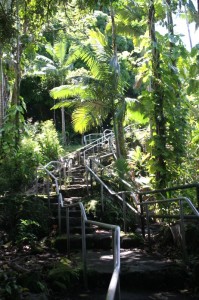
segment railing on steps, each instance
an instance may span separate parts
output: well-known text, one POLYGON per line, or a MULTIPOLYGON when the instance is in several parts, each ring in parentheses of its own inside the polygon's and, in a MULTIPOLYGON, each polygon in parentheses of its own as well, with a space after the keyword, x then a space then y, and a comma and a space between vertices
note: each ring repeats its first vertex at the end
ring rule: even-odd
MULTIPOLYGON (((50 178, 54 181, 55 187, 55 192, 57 196, 58 202, 57 200, 58 206, 58 213, 57 211, 58 217, 58 223, 59 233, 61 230, 61 211, 60 207, 63 206, 63 197, 61 191, 60 193, 61 181, 61 171, 63 170, 64 183, 67 179, 67 175, 70 176, 71 166, 71 159, 66 160, 68 161, 52 161, 45 165, 46 166, 41 166, 38 168, 38 172, 40 170, 46 171, 45 172, 47 175, 47 187, 48 205, 50 209, 50 178), (57 177, 52 173, 54 172, 58 172, 58 177, 57 177), (55 166, 59 166, 60 167, 56 168, 55 167, 55 166), (52 168, 51 169, 50 171, 48 168, 52 168), (54 169, 52 169, 53 167, 54 167, 54 169), (67 172, 66 170, 67 167, 67 172)), ((36 192, 38 195, 38 188, 37 186, 37 192, 36 192)), ((38 182, 38 177, 37 180, 38 182)))
POLYGON ((83 141, 85 145, 90 144, 93 142, 94 142, 98 139, 104 136, 105 137, 106 135, 111 133, 111 134, 113 133, 112 130, 108 129, 106 129, 101 133, 92 133, 85 135, 84 134, 83 141))
MULTIPOLYGON (((92 160, 89 156, 89 151, 93 150, 93 154, 97 154, 94 150, 99 148, 103 143, 107 143, 110 152, 105 155, 113 155, 114 151, 112 141, 113 137, 113 133, 111 132, 81 149, 83 156, 86 169, 87 179, 87 187, 88 185, 88 174, 90 173, 101 186, 101 198, 102 210, 104 206, 104 188, 111 195, 117 197, 123 204, 124 230, 125 228, 125 211, 126 206, 143 219, 144 214, 143 209, 146 208, 146 219, 149 243, 150 243, 150 217, 149 206, 153 204, 178 202, 179 206, 180 214, 178 215, 180 219, 183 253, 184 259, 187 260, 184 226, 184 220, 186 217, 183 210, 183 203, 187 203, 197 218, 199 218, 199 213, 189 198, 183 197, 165 199, 164 193, 168 191, 180 190, 190 188, 195 188, 197 197, 198 205, 199 207, 199 184, 192 184, 165 189, 140 192, 123 180, 121 181, 131 190, 116 192, 111 189, 105 184, 88 163, 92 160), (163 199, 150 201, 142 201, 142 195, 160 194, 163 199), (126 202, 125 195, 129 193, 134 197, 137 207, 141 208, 136 210, 136 209, 126 202)), ((85 224, 91 224, 99 226, 103 228, 108 228, 112 230, 114 229, 114 239, 117 240, 114 250, 114 270, 107 295, 107 300, 114 299, 115 295, 119 280, 120 264, 119 254, 120 250, 117 249, 120 248, 118 239, 119 231, 118 226, 101 223, 88 220, 87 219, 84 208, 82 208, 83 203, 79 204, 81 208, 83 221, 82 222, 83 229, 82 234, 84 237, 82 241, 83 253, 83 258, 85 262, 86 260, 84 256, 86 252, 85 247, 85 224)), ((53 161, 46 165, 41 167, 54 181, 58 198, 58 209, 59 231, 61 228, 61 209, 64 207, 62 195, 60 192, 59 183, 59 179, 48 168, 57 163, 60 167, 60 169, 65 168, 64 176, 66 176, 66 165, 68 162, 68 173, 70 170, 72 161, 65 158, 61 161, 57 162, 53 161)), ((75 205, 69 205, 65 208, 67 209, 75 205)), ((100 157, 98 157, 98 162, 100 165, 100 157)), ((143 232, 145 231, 143 227, 143 232)))
MULTIPOLYGON (((199 218, 199 213, 189 198, 183 197, 179 197, 177 198, 167 199, 161 200, 145 201, 139 204, 142 206, 146 207, 146 216, 147 228, 149 245, 149 247, 151 243, 150 234, 150 217, 149 206, 154 204, 167 203, 178 203, 179 205, 179 213, 180 225, 181 233, 182 247, 183 257, 186 263, 187 259, 186 243, 185 234, 184 221, 185 217, 183 203, 188 204, 189 207, 196 217, 198 220, 199 218)), ((157 215, 153 214, 152 218, 157 217, 155 216, 157 215)), ((170 215, 171 218, 174 216, 170 215)), ((165 215, 161 216, 164 217, 164 216, 165 215)), ((169 217, 168 215, 167 218, 169 217)))
MULTIPOLYGON (((99 134, 94 134, 86 135, 85 138, 86 141, 89 140, 89 138, 91 142, 88 144, 86 143, 86 146, 81 149, 82 154, 83 152, 83 158, 85 163, 88 157, 90 152, 92 151, 93 155, 94 154, 98 153, 99 146, 103 145, 103 147, 106 143, 107 148, 116 160, 117 159, 116 154, 115 146, 114 144, 115 136, 113 131, 109 129, 106 129, 101 135, 101 137, 93 140, 93 137, 98 135, 99 134)), ((129 125, 124 128, 124 131, 127 133, 131 131, 133 125, 129 125)), ((139 129, 135 131, 138 132, 142 131, 143 130, 139 129)))
MULTIPOLYGON (((192 219, 196 218, 199 219, 199 213, 198 211, 189 198, 180 196, 181 197, 167 199, 164 195, 165 192, 186 189, 195 188, 196 192, 198 207, 199 205, 199 184, 196 183, 179 186, 174 187, 161 190, 157 190, 147 191, 141 192, 134 189, 129 183, 122 179, 121 180, 131 191, 120 191, 116 193, 109 188, 100 178, 97 174, 98 167, 104 167, 100 163, 100 158, 94 159, 95 158, 90 158, 91 163, 86 166, 86 171, 90 173, 101 186, 101 194, 102 210, 104 205, 103 202, 103 189, 105 188, 111 195, 115 195, 119 200, 123 202, 123 211, 124 229, 125 232, 126 228, 126 208, 129 208, 138 214, 141 218, 142 227, 142 231, 143 237, 145 237, 144 218, 146 217, 146 223, 147 227, 149 245, 150 247, 150 234, 149 221, 150 217, 149 206, 153 204, 170 203, 179 202, 179 215, 165 215, 167 214, 159 215, 153 213, 152 218, 162 218, 166 219, 172 218, 172 219, 176 218, 180 219, 181 235, 182 251, 184 260, 187 261, 186 245, 184 223, 184 219, 192 219), (149 194, 156 194, 161 196, 161 199, 155 200, 142 201, 142 196, 149 194), (137 208, 137 211, 130 205, 125 201, 126 194, 130 194, 134 200, 135 204, 137 208), (183 208, 183 203, 187 203, 191 209, 194 215, 185 215, 183 208), (144 217, 144 206, 146 209, 146 215, 144 217), (97 167, 93 167, 95 164, 97 167)), ((87 176, 88 179, 88 173, 87 176)))
POLYGON ((66 221, 67 243, 67 247, 68 257, 70 254, 70 231, 69 212, 70 208, 72 208, 76 206, 79 206, 81 210, 81 217, 82 239, 82 256, 83 266, 84 278, 85 288, 89 287, 88 286, 87 277, 87 257, 86 240, 85 225, 88 224, 96 226, 100 228, 102 228, 107 229, 112 231, 113 247, 113 254, 114 266, 112 276, 109 285, 106 297, 106 300, 114 300, 116 295, 118 300, 120 299, 120 284, 119 280, 120 270, 120 227, 116 225, 107 224, 105 223, 88 220, 86 214, 83 204, 81 202, 77 203, 63 206, 59 205, 63 208, 61 209, 66 209, 66 221))
MULTIPOLYGON (((143 201, 143 196, 159 194, 164 198, 164 196, 163 195, 168 192, 177 191, 179 190, 180 191, 188 189, 192 189, 195 188, 196 192, 197 205, 199 208, 199 183, 194 183, 190 184, 187 184, 183 185, 175 186, 168 188, 153 190, 138 191, 137 194, 139 198, 139 202, 142 203, 143 201)), ((145 236, 144 223, 143 211, 143 207, 141 204, 141 215, 142 229, 142 233, 143 237, 145 236)))
POLYGON ((90 155, 91 151, 93 155, 98 153, 98 151, 100 148, 100 146, 105 146, 106 144, 106 150, 109 150, 109 154, 110 153, 113 155, 115 155, 115 152, 112 140, 114 137, 114 133, 111 131, 104 131, 103 135, 101 137, 87 145, 81 149, 81 153, 83 153, 83 162, 86 163, 86 160, 91 154, 90 155))
MULTIPOLYGON (((121 201, 123 202, 123 198, 120 195, 120 193, 128 193, 128 191, 118 192, 116 192, 109 188, 100 178, 87 164, 86 167, 86 171, 91 173, 99 183, 100 183, 101 187, 101 200, 102 212, 104 208, 104 198, 103 189, 106 189, 110 195, 115 196, 121 201)), ((139 212, 128 203, 125 204, 134 212, 134 213, 139 215, 139 212)), ((87 186, 88 184, 88 179, 87 181, 87 186)), ((88 175, 87 176, 88 178, 88 175)))
MULTIPOLYGON (((69 219, 69 208, 76 206, 80 206, 81 212, 82 237, 82 257, 83 263, 84 279, 86 289, 87 287, 87 268, 86 251, 87 253, 86 247, 86 243, 85 224, 94 225, 105 229, 112 230, 113 246, 113 253, 114 267, 112 275, 106 296, 106 300, 114 300, 116 295, 118 300, 120 299, 120 285, 119 281, 120 269, 120 227, 116 225, 107 224, 105 223, 88 220, 85 211, 83 204, 81 202, 74 204, 66 205, 64 206, 62 194, 60 193, 59 184, 58 182, 59 178, 55 177, 53 173, 47 169, 51 164, 58 163, 54 161, 44 166, 40 167, 40 169, 44 170, 54 181, 56 189, 56 193, 58 196, 58 220, 59 232, 61 229, 61 209, 66 209, 66 221, 67 240, 68 244, 70 240, 69 219)), ((69 244, 67 246, 68 253, 69 255, 70 248, 69 244)))
POLYGON ((193 184, 188 184, 176 186, 171 187, 162 189, 154 190, 150 190, 140 191, 139 194, 140 202, 142 202, 142 196, 147 195, 152 195, 160 193, 163 194, 169 192, 176 191, 180 190, 195 189, 196 193, 197 204, 199 208, 199 183, 191 183, 193 184))
MULTIPOLYGON (((89 165, 85 165, 86 169, 86 176, 87 188, 88 186, 88 174, 90 174, 90 180, 91 190, 92 188, 92 177, 94 177, 96 181, 100 184, 101 188, 100 187, 101 203, 102 211, 104 211, 104 190, 106 190, 111 196, 115 196, 117 199, 123 203, 123 223, 124 223, 123 227, 123 231, 126 232, 126 208, 130 209, 135 215, 140 216, 140 208, 139 203, 135 194, 133 191, 135 189, 129 183, 124 180, 119 178, 122 183, 127 186, 130 190, 126 190, 117 192, 113 190, 105 184, 101 178, 102 172, 106 169, 100 162, 100 158, 102 157, 96 158, 92 158, 92 156, 89 160, 89 165), (126 201, 126 195, 130 195, 134 201, 136 209, 130 204, 126 201), (98 174, 98 170, 100 167, 100 177, 98 174)), ((105 170, 108 172, 111 170, 105 170)))

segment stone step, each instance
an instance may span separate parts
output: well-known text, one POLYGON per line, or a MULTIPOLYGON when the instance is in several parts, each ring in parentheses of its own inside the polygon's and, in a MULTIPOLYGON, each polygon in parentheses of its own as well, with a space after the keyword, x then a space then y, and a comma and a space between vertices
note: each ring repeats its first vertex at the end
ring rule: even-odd
POLYGON ((70 183, 70 185, 77 184, 85 184, 85 179, 81 176, 74 176, 76 177, 72 177, 70 183))
POLYGON ((61 191, 64 198, 73 197, 77 197, 84 196, 87 192, 87 185, 85 184, 75 184, 71 185, 66 187, 67 186, 61 186, 61 191))
MULTIPOLYGON (((88 226, 86 227, 91 229, 86 232, 86 241, 87 249, 102 249, 106 250, 108 249, 112 249, 112 233, 113 232, 109 231, 98 230, 98 228, 94 226, 88 226)), ((135 239, 134 237, 134 239, 126 235, 121 235, 120 242, 122 248, 124 248, 128 249, 134 247, 138 247, 143 246, 143 240, 139 237, 135 239)), ((71 249, 81 249, 82 245, 82 242, 81 227, 79 227, 79 233, 81 234, 70 235, 71 247, 71 249)), ((56 240, 56 246, 60 252, 62 249, 67 249, 66 244, 67 246, 67 238, 66 234, 61 234, 63 235, 58 236, 56 240)), ((67 225, 63 224, 63 228, 65 229, 67 225)), ((70 228, 73 230, 76 230, 74 229, 70 228)))
MULTIPOLYGON (((81 201, 82 199, 82 197, 80 196, 73 197, 75 196, 71 197, 67 197, 66 199, 66 196, 63 200, 65 205, 66 204, 67 205, 77 203, 81 201)), ((76 207, 75 209, 77 209, 76 207)))
MULTIPOLYGON (((173 261, 165 258, 157 254, 149 254, 146 250, 135 248, 129 249, 121 249, 120 253, 121 267, 120 278, 121 288, 125 290, 132 290, 136 289, 145 290, 155 289, 164 290, 166 289, 175 290, 185 289, 188 278, 187 266, 181 261, 173 261)), ((87 250, 87 263, 88 273, 93 275, 87 278, 91 285, 92 283, 92 277, 98 278, 98 280, 104 282, 107 278, 107 285, 113 270, 113 254, 109 251, 95 251, 87 250)), ((157 298, 160 299, 168 299, 166 298, 157 298)), ((81 256, 79 256, 80 262, 81 260, 81 256)))

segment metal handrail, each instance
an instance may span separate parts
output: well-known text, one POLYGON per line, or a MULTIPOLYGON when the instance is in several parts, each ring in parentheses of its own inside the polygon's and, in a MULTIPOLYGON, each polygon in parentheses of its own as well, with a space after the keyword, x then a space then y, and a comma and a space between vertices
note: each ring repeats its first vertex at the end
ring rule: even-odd
POLYGON ((148 206, 152 204, 166 203, 179 202, 180 210, 180 214, 181 232, 182 244, 183 256, 185 261, 187 260, 186 245, 185 235, 184 224, 184 219, 185 217, 183 209, 183 202, 186 202, 191 209, 194 214, 199 218, 199 213, 189 198, 185 197, 177 197, 179 198, 163 199, 159 200, 145 201, 141 203, 140 202, 140 206, 146 206, 146 210, 147 226, 148 235, 149 247, 150 245, 150 235, 149 220, 150 214, 149 216, 148 206))
POLYGON ((154 190, 150 191, 151 190, 147 191, 139 192, 140 197, 141 199, 142 195, 152 194, 168 192, 171 191, 188 189, 192 188, 196 188, 196 193, 198 208, 199 206, 199 183, 191 183, 193 184, 188 184, 176 186, 167 188, 154 190))
POLYGON ((89 142, 92 142, 101 137, 102 137, 103 133, 90 133, 92 134, 84 135, 83 140, 85 144, 86 145, 91 143, 89 142))
MULTIPOLYGON (((113 196, 115 196, 122 202, 123 202, 123 198, 119 195, 119 193, 112 190, 105 184, 93 170, 87 165, 85 167, 95 178, 109 193, 110 194, 113 196)), ((128 203, 125 204, 135 213, 139 215, 139 212, 135 209, 128 203)))
MULTIPOLYGON (((86 213, 83 205, 82 202, 78 202, 80 203, 76 203, 68 205, 62 206, 68 210, 72 207, 79 206, 81 210, 82 222, 82 253, 83 267, 85 284, 87 287, 87 264, 86 247, 86 243, 85 224, 88 224, 100 227, 105 229, 112 230, 113 236, 113 253, 114 267, 112 275, 106 296, 106 300, 114 300, 116 292, 117 290, 118 292, 118 297, 120 300, 120 288, 119 284, 120 266, 120 227, 116 225, 107 224, 107 223, 98 222, 90 220, 87 219, 86 213)), ((69 229, 69 218, 67 218, 67 242, 71 241, 70 240, 69 229)), ((68 249, 70 248, 68 245, 68 249)))
MULTIPOLYGON (((45 170, 47 174, 53 178, 55 183, 56 189, 56 193, 58 196, 58 211, 59 231, 61 228, 61 208, 66 207, 66 208, 78 205, 80 206, 82 218, 82 251, 83 255, 84 275, 86 278, 86 268, 87 270, 86 261, 86 241, 85 228, 85 224, 89 224, 101 227, 107 229, 112 230, 114 234, 113 237, 114 252, 113 256, 114 260, 114 268, 106 297, 106 300, 114 300, 117 288, 118 288, 118 298, 120 299, 119 275, 120 273, 120 227, 116 225, 112 225, 104 223, 88 220, 85 211, 83 204, 81 202, 74 204, 64 206, 63 199, 62 195, 59 190, 58 179, 54 176, 52 172, 47 169, 47 167, 51 164, 49 163, 48 162, 47 166, 43 166, 39 168, 45 170)), ((69 221, 69 218, 67 218, 67 221, 69 221)), ((67 239, 69 242, 69 237, 67 239)), ((69 233, 69 230, 66 231, 69 233)))
MULTIPOLYGON (((55 186, 56 194, 58 198, 58 223, 59 233, 61 230, 61 212, 60 207, 63 207, 63 198, 62 193, 60 193, 59 185, 58 183, 58 179, 52 172, 47 169, 47 167, 52 163, 56 163, 54 162, 61 164, 59 161, 51 161, 53 162, 49 162, 47 165, 43 166, 41 166, 37 169, 43 170, 54 180, 55 186)), ((48 190, 48 199, 49 197, 49 188, 48 190)), ((50 204, 49 202, 49 206, 50 208, 50 204)))
POLYGON ((86 160, 86 153, 91 150, 93 149, 93 152, 95 147, 105 143, 105 141, 109 141, 112 136, 114 135, 113 132, 109 132, 108 134, 104 134, 103 136, 98 139, 97 139, 81 149, 83 151, 84 163, 86 160))
POLYGON ((39 170, 43 170, 51 177, 52 177, 55 183, 56 191, 57 196, 59 193, 59 191, 58 178, 54 176, 54 174, 45 167, 47 166, 41 166, 37 169, 39 170))

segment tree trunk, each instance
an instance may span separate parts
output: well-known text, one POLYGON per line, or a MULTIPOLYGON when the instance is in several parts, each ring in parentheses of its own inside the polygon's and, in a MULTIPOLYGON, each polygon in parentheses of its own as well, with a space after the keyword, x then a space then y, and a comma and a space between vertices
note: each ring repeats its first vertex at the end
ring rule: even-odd
MULTIPOLYGON (((114 101, 117 99, 113 99, 114 114, 114 128, 116 144, 116 152, 117 158, 126 158, 125 142, 123 124, 125 114, 122 110, 124 109, 124 105, 123 101, 125 101, 124 98, 119 95, 115 95, 121 99, 118 101, 117 108, 114 103, 114 101), (121 110, 118 115, 117 110, 121 110)), ((113 50, 114 70, 114 79, 115 91, 119 90, 118 89, 119 66, 118 61, 117 53, 116 32, 115 20, 113 8, 111 6, 111 12, 112 32, 112 46, 113 50)))
MULTIPOLYGON (((17 27, 17 39, 16 44, 17 44, 15 56, 15 63, 14 68, 15 72, 15 76, 12 93, 11 104, 16 106, 20 105, 20 91, 21 75, 21 71, 20 64, 22 48, 20 44, 20 29, 19 10, 19 4, 17 0, 16 3, 16 7, 17 27)), ((16 110, 15 121, 14 120, 15 126, 15 148, 17 148, 19 144, 20 134, 20 127, 19 129, 20 123, 19 117, 19 112, 20 111, 16 110)))
POLYGON ((61 115, 62 129, 62 138, 63 146, 66 146, 67 142, 66 137, 66 127, 65 123, 66 125, 65 118, 65 110, 63 106, 61 109, 61 115))
POLYGON ((164 188, 166 185, 166 172, 167 174, 165 158, 166 144, 166 134, 164 110, 164 97, 163 92, 161 87, 160 58, 160 54, 157 45, 157 41, 155 31, 155 12, 154 1, 150 0, 148 20, 149 22, 149 34, 151 42, 152 52, 152 79, 151 84, 154 106, 154 116, 155 130, 154 143, 155 141, 153 152, 155 158, 154 162, 155 166, 156 188, 164 188))
POLYGON ((0 48, 0 129, 1 129, 3 125, 4 111, 4 101, 3 96, 4 86, 3 73, 2 58, 2 52, 0 48))

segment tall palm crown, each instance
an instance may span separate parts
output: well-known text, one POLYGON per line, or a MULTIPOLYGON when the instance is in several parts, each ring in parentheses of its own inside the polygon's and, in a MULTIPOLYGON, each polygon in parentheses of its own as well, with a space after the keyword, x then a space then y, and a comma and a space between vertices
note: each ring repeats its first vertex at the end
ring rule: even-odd
POLYGON ((54 108, 73 105, 75 109, 73 113, 73 123, 76 131, 83 132, 94 126, 101 125, 102 121, 106 118, 110 111, 115 112, 119 107, 121 97, 123 97, 126 85, 127 84, 122 75, 117 59, 114 55, 108 41, 108 37, 103 34, 98 30, 89 32, 89 39, 87 44, 77 44, 72 47, 67 63, 70 65, 79 60, 83 61, 85 68, 82 73, 82 69, 78 70, 70 75, 66 79, 69 84, 58 87, 51 90, 51 96, 56 99, 66 99, 63 101, 58 103, 54 108))

